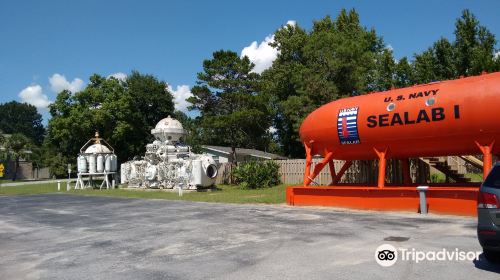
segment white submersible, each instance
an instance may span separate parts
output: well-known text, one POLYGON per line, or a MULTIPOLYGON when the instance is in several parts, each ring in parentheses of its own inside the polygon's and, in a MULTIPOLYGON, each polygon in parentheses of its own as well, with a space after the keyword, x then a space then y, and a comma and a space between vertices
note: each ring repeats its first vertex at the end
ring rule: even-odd
POLYGON ((217 165, 213 157, 207 154, 196 154, 192 153, 190 147, 181 142, 186 133, 182 125, 179 121, 168 116, 158 122, 156 126, 151 132, 155 138, 154 143, 147 144, 145 156, 140 160, 129 161, 121 164, 121 184, 127 184, 128 187, 170 189, 175 188, 195 190, 199 188, 213 186, 217 175, 217 165))
POLYGON ((102 179, 102 183, 100 185, 100 189, 106 187, 107 189, 114 188, 114 180, 117 170, 117 158, 112 147, 103 139, 99 137, 99 133, 97 131, 94 138, 87 141, 80 150, 80 153, 77 159, 77 171, 78 176, 75 189, 81 189, 94 187, 95 183, 94 179, 98 178, 102 179), (83 179, 87 177, 87 181, 83 179))

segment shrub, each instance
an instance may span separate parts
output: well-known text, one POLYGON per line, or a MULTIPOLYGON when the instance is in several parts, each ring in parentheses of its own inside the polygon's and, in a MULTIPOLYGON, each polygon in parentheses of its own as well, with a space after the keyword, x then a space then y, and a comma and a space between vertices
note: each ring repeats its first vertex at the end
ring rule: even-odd
POLYGON ((241 163, 235 168, 233 170, 232 174, 235 180, 241 187, 253 189, 258 188, 265 188, 275 186, 280 184, 279 173, 279 166, 276 162, 272 161, 249 161, 241 163))

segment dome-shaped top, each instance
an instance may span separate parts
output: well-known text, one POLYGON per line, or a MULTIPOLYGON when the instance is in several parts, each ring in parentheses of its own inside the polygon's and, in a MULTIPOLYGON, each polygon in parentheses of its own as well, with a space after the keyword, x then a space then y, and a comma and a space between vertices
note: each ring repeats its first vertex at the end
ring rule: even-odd
POLYGON ((168 116, 157 123, 154 129, 151 130, 151 133, 158 139, 162 141, 178 141, 185 133, 182 124, 177 120, 168 116))
POLYGON ((114 153, 114 150, 104 139, 100 138, 99 134, 96 130, 95 136, 96 137, 92 138, 86 142, 84 146, 80 149, 80 153, 89 154, 95 154, 114 153))
POLYGON ((175 129, 182 130, 183 133, 183 127, 181 123, 177 120, 169 116, 161 120, 156 124, 155 129, 175 129))
POLYGON ((111 153, 110 149, 106 146, 102 144, 98 143, 95 144, 91 145, 86 149, 84 153, 89 154, 110 153, 111 153))

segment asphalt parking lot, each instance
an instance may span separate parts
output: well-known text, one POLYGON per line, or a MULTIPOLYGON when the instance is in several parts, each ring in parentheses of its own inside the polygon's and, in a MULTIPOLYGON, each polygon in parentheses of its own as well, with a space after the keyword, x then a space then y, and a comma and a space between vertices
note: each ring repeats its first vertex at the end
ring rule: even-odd
POLYGON ((409 213, 388 213, 353 211, 327 208, 303 208, 282 206, 218 204, 177 201, 130 199, 51 194, 31 196, 0 197, 0 279, 439 279, 499 279, 500 266, 490 265, 481 255, 479 260, 429 261, 397 261, 392 267, 381 267, 375 260, 375 249, 386 242, 398 248, 414 249, 423 251, 444 250, 481 251, 475 232, 475 218, 430 215, 425 216, 409 213))

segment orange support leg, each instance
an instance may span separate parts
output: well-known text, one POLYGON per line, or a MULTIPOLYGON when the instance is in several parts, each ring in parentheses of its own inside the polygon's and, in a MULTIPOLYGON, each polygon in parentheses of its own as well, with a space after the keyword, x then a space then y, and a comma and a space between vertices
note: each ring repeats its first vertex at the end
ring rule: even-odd
POLYGON ((335 177, 330 185, 334 185, 338 183, 343 175, 352 164, 352 161, 346 161, 338 173, 335 177))
POLYGON ((403 177, 403 184, 406 185, 410 185, 412 182, 411 178, 410 173, 409 159, 402 159, 401 162, 403 177))
POLYGON ((308 186, 310 182, 309 175, 310 177, 310 172, 312 161, 312 157, 311 150, 310 146, 306 143, 304 143, 306 154, 306 163, 304 175, 304 186, 308 186))
POLYGON ((324 157, 324 159, 316 165, 314 169, 312 174, 306 179, 309 181, 306 181, 307 185, 317 176, 328 162, 332 160, 333 156, 333 154, 334 153, 330 152, 324 157))
POLYGON ((335 180, 336 175, 335 166, 333 160, 330 160, 329 162, 329 166, 330 172, 332 179, 332 181, 335 180))
POLYGON ((479 144, 476 140, 476 144, 479 148, 483 154, 483 180, 485 180, 488 174, 492 167, 492 150, 494 143, 494 141, 492 142, 488 145, 483 145, 479 144))
POLYGON ((380 151, 375 148, 374 149, 374 150, 379 158, 379 164, 378 177, 378 181, 377 185, 379 188, 383 188, 385 185, 385 177, 387 161, 386 158, 387 148, 386 148, 382 151, 380 151))

